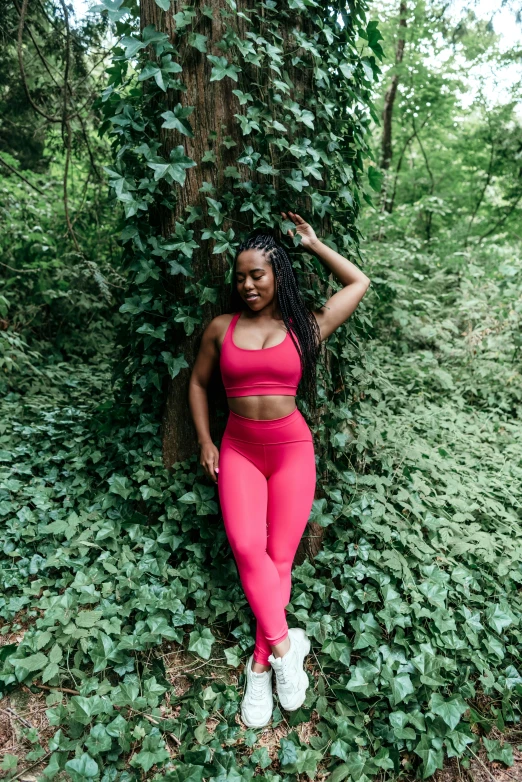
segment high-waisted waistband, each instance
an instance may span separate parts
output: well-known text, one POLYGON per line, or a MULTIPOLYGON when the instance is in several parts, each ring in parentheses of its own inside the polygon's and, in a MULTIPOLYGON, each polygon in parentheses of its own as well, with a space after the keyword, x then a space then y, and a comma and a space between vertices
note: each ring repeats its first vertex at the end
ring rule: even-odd
POLYGON ((267 444, 297 441, 313 441, 312 433, 300 410, 296 407, 292 412, 282 417, 273 419, 254 419, 242 416, 230 410, 224 434, 223 436, 251 443, 267 444))

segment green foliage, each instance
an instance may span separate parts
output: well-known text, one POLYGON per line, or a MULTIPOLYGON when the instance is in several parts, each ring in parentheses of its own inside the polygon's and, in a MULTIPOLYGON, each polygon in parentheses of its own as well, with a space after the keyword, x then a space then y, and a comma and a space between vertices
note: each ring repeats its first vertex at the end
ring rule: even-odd
MULTIPOLYGON (((381 39, 374 23, 340 9, 345 32, 316 0, 289 0, 289 11, 309 13, 313 34, 298 33, 300 48, 311 52, 318 89, 305 108, 292 102, 273 25, 275 4, 263 3, 268 32, 263 41, 234 37, 236 12, 231 2, 222 56, 209 53, 213 73, 237 86, 244 143, 221 191, 204 185, 205 209, 191 205, 168 238, 156 235, 150 216, 158 208, 174 209, 189 165, 213 165, 221 150, 208 149, 203 161, 190 161, 183 145, 192 132, 190 107, 161 105, 165 89, 183 92, 175 47, 151 27, 138 34, 121 0, 102 3, 121 36, 103 97, 104 131, 114 137, 114 159, 104 170, 125 214, 122 234, 128 292, 116 319, 91 291, 84 310, 95 306, 96 349, 63 362, 42 340, 45 356, 15 330, 2 331, 0 363, 9 379, 0 403, 0 560, 2 633, 25 631, 21 643, 0 646, 1 691, 35 683, 49 686, 47 717, 54 731, 43 777, 129 782, 146 779, 170 782, 260 778, 274 782, 328 772, 330 782, 365 782, 375 776, 412 770, 426 779, 449 757, 466 757, 484 743, 489 758, 512 764, 510 748, 486 737, 491 729, 520 721, 522 606, 520 373, 519 369, 522 263, 513 248, 489 245, 482 253, 450 252, 442 242, 426 246, 414 237, 366 246, 375 294, 371 321, 363 310, 327 340, 335 371, 318 379, 325 413, 314 434, 324 497, 315 501, 311 518, 325 530, 324 545, 314 560, 294 568, 290 624, 304 627, 312 640, 315 677, 300 711, 286 715, 288 731, 279 743, 277 771, 255 733, 237 724, 241 693, 220 677, 190 675, 189 690, 178 698, 164 663, 173 643, 208 662, 217 657, 233 670, 251 654, 254 625, 225 536, 215 489, 205 478, 195 454, 168 473, 162 465, 157 401, 165 379, 188 365, 174 346, 203 319, 202 302, 215 300, 217 288, 209 276, 194 280, 191 263, 204 240, 230 259, 240 237, 228 220, 238 207, 258 221, 275 220, 281 200, 302 192, 309 197, 312 217, 332 220, 328 241, 354 253, 358 237, 354 221, 361 205, 379 186, 379 170, 365 164, 367 118, 364 110, 377 62, 355 48, 355 33, 381 58, 381 39), (253 85, 241 84, 243 69, 257 60, 272 63, 271 86, 283 106, 272 116, 253 85), (113 324, 125 323, 123 372, 132 390, 115 401, 110 392, 114 353, 113 324), (173 301, 164 291, 171 274, 185 281, 186 301, 173 301), (166 125, 179 134, 179 143, 163 158, 158 138, 166 125), (294 729, 315 711, 319 719, 306 745, 294 729), (327 196, 316 183, 328 165, 336 190, 327 196), (289 171, 269 154, 272 145, 293 162, 289 171), (348 101, 353 114, 338 121, 340 99, 348 101), (292 130, 292 142, 285 146, 285 127, 292 130)), ((193 30, 198 12, 187 6, 176 14, 177 29, 201 55, 208 55, 204 37, 193 30)), ((65 341, 84 320, 70 305, 65 341)), ((312 258, 302 254, 303 271, 322 272, 312 258)), ((6 754, 1 770, 14 772, 18 759, 6 754)), ((20 293, 19 306, 37 295, 28 288, 20 293)), ((48 210, 45 231, 53 236, 53 213, 48 210)), ((318 295, 308 280, 304 289, 309 301, 318 295)), ((28 263, 26 241, 17 263, 28 263)), ((310 61, 295 54, 294 68, 310 61)), ((284 721, 276 707, 273 726, 284 721)), ((432 199, 431 210, 447 208, 432 199)))
MULTIPOLYGON (((387 246, 382 259, 375 253, 372 275, 379 296, 371 351, 346 375, 346 401, 330 406, 326 424, 313 436, 335 448, 323 499, 314 502, 314 519, 326 527, 323 549, 313 561, 294 568, 290 623, 307 629, 321 674, 299 713, 290 715, 291 728, 317 711, 320 719, 307 747, 292 732, 279 743, 280 778, 330 768, 334 779, 367 779, 386 769, 397 774, 402 756, 416 757, 423 779, 442 766, 443 758, 477 751, 481 732, 519 720, 522 677, 520 673, 522 553, 520 532, 521 430, 511 411, 520 407, 520 382, 493 381, 513 371, 511 331, 520 331, 520 307, 508 311, 505 302, 518 300, 522 286, 522 263, 509 249, 489 247, 484 259, 457 257, 453 273, 416 249, 394 248, 401 265, 387 246), (499 705, 487 715, 475 699, 484 692, 499 705), (450 292, 441 311, 440 290, 450 292)), ((175 641, 206 661, 233 638, 222 661, 235 668, 251 651, 254 627, 219 518, 214 488, 205 483, 195 457, 168 474, 162 467, 157 421, 130 426, 106 399, 108 366, 68 366, 67 375, 55 370, 53 386, 43 380, 24 396, 12 393, 3 401, 2 460, 2 595, 0 615, 15 630, 18 618, 38 611, 20 646, 9 646, 0 676, 4 689, 34 680, 78 689, 79 696, 49 695, 47 714, 55 730, 46 776, 65 770, 72 779, 118 774, 128 781, 170 765, 164 737, 176 735, 176 767, 166 777, 203 779, 227 768, 246 780, 256 764, 274 781, 268 760, 253 740, 250 761, 236 719, 241 694, 218 680, 199 681, 177 702, 163 667, 164 645, 175 641), (207 733, 205 718, 220 713, 216 732, 207 733), (168 693, 177 715, 159 709, 168 693), (55 396, 67 377, 70 381, 64 398, 55 396)), ((486 739, 488 755, 511 764, 510 748, 486 739)))
MULTIPOLYGON (((380 173, 373 168, 366 172, 371 86, 379 69, 376 58, 382 58, 377 27, 366 19, 364 2, 358 2, 349 17, 341 4, 338 9, 324 4, 291 4, 284 10, 269 2, 250 9, 247 35, 240 31, 246 14, 236 12, 235 6, 221 14, 223 36, 216 54, 207 50, 205 36, 195 31, 209 10, 186 7, 175 15, 176 35, 174 42, 151 24, 138 33, 133 16, 118 12, 117 30, 120 36, 100 105, 105 117, 101 130, 111 139, 115 164, 106 168, 114 195, 125 212, 125 226, 121 235, 129 293, 120 311, 128 316, 128 330, 119 378, 127 381, 125 392, 138 416, 141 409, 155 403, 173 364, 178 372, 184 360, 182 352, 165 361, 165 344, 178 345, 206 319, 206 302, 215 301, 230 275, 218 279, 209 264, 195 280, 192 257, 203 252, 222 254, 230 261, 250 225, 284 225, 279 213, 291 204, 316 223, 325 221, 324 241, 356 257, 358 237, 355 219, 364 200, 368 201, 380 173), (180 53, 184 46, 194 47, 211 66, 208 90, 215 81, 230 80, 241 109, 230 118, 240 127, 242 142, 224 136, 221 146, 234 151, 235 164, 225 167, 223 184, 216 188, 209 180, 203 181, 201 204, 187 205, 184 215, 177 212, 174 231, 168 238, 160 235, 157 216, 177 207, 189 168, 215 165, 222 152, 212 135, 200 161, 191 159, 186 150, 186 139, 195 135, 191 121, 194 108, 182 100, 190 73, 181 70, 180 53), (301 68, 314 89, 302 95, 294 74, 301 68), (183 294, 175 298, 169 292, 176 277, 184 278, 183 294), (168 156, 162 152, 160 141, 164 129, 172 132, 168 156), (308 33, 295 27, 295 11, 305 14, 308 33), (374 50, 362 58, 356 46, 359 36, 374 50), (280 30, 282 20, 289 30, 286 38, 280 30), (165 90, 169 96, 169 109, 165 110, 165 90)), ((324 280, 326 276, 313 257, 301 252, 295 266, 299 277, 312 271, 324 280)), ((335 387, 334 377, 328 378, 322 394, 335 387)), ((306 291, 308 299, 320 298, 319 289, 306 291)))
MULTIPOLYGON (((465 243, 475 245, 489 236, 507 236, 512 242, 520 234, 522 193, 520 178, 520 82, 510 75, 519 55, 516 46, 508 49, 494 32, 490 23, 470 10, 456 14, 452 7, 434 0, 406 4, 406 27, 399 27, 399 3, 388 4, 377 1, 371 5, 373 15, 378 15, 388 58, 381 80, 376 109, 382 110, 384 97, 393 73, 398 79, 398 90, 393 109, 391 166, 384 176, 381 207, 386 203, 392 217, 385 212, 378 216, 368 211, 363 226, 372 236, 393 241, 413 233, 423 239, 447 242, 451 251, 465 243), (405 40, 403 59, 400 65, 393 64, 399 31, 405 40)), ((374 126, 373 143, 375 156, 381 158, 382 128, 374 126)))
MULTIPOLYGON (((68 6, 51 0, 39 3, 7 4, 3 10, 5 30, 19 31, 20 47, 15 34, 6 36, 0 57, 0 237, 2 295, 0 299, 0 330, 12 348, 8 361, 31 363, 31 351, 55 352, 57 362, 72 354, 95 356, 116 324, 113 316, 122 279, 112 264, 114 219, 98 162, 107 156, 107 143, 94 132, 98 119, 92 105, 104 75, 100 65, 103 55, 102 40, 108 24, 101 18, 76 22, 68 6), (22 341, 28 346, 21 350, 22 341)), ((6 391, 5 374, 0 387, 2 394, 6 391)))
MULTIPOLYGON (((106 342, 116 323, 109 320, 115 308, 114 292, 118 291, 122 279, 110 263, 110 248, 113 225, 107 200, 95 182, 82 193, 70 198, 70 205, 74 210, 77 232, 85 252, 82 257, 70 244, 63 206, 63 183, 58 165, 45 178, 28 171, 22 172, 29 184, 13 175, 8 175, 1 180, 0 219, 0 246, 3 262, 1 269, 3 280, 0 313, 2 328, 0 332, 0 361, 9 372, 11 364, 18 365, 22 362, 37 372, 34 362, 35 352, 55 350, 58 360, 72 354, 96 355, 106 342), (38 187, 45 181, 45 190, 40 195, 31 185, 38 187)), ((3 153, 3 158, 9 160, 15 170, 20 170, 17 161, 3 153)), ((5 379, 0 386, 5 391, 5 379)))

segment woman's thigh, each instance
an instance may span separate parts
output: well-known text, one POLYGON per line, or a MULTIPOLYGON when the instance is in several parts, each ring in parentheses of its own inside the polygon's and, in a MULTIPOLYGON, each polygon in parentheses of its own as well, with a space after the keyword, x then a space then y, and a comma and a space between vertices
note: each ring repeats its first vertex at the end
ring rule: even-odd
POLYGON ((259 468, 263 463, 264 454, 261 448, 247 443, 243 448, 241 444, 223 438, 220 447, 218 482, 218 492, 226 533, 236 558, 242 558, 258 550, 266 551, 266 534, 267 504, 268 494, 266 477, 259 468))
POLYGON ((310 515, 315 494, 316 476, 316 467, 313 441, 297 441, 270 446, 265 446, 266 460, 269 468, 267 520, 268 534, 267 550, 272 559, 281 563, 291 564, 310 515))

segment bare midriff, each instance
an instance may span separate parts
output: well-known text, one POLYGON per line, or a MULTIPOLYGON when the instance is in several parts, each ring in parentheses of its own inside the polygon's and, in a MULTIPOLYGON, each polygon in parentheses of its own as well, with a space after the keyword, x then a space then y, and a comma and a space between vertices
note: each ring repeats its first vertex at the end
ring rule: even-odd
POLYGON ((239 415, 250 418, 263 420, 279 418, 289 414, 296 408, 295 396, 285 395, 258 395, 254 396, 228 397, 228 403, 229 409, 239 415))

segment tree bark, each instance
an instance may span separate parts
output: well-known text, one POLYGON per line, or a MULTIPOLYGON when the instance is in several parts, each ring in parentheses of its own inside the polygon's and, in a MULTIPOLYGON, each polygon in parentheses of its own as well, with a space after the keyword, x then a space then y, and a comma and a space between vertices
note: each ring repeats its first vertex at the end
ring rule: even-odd
MULTIPOLYGON (((153 0, 141 0, 141 28, 154 24, 157 29, 167 33, 172 43, 178 47, 183 70, 182 78, 187 90, 165 95, 164 110, 172 109, 179 101, 183 107, 193 106, 194 110, 189 119, 194 136, 190 138, 171 130, 162 130, 162 156, 167 158, 172 148, 182 143, 186 154, 198 163, 186 171, 186 184, 177 191, 178 201, 174 210, 163 210, 152 216, 161 234, 167 237, 174 231, 176 221, 186 217, 185 208, 199 206, 206 212, 205 194, 199 192, 204 181, 210 182, 219 194, 229 189, 224 172, 227 166, 234 166, 244 143, 256 145, 255 137, 244 138, 235 115, 244 112, 232 90, 239 88, 247 93, 252 82, 264 77, 265 70, 251 68, 243 62, 238 84, 227 77, 218 81, 210 81, 212 66, 205 53, 187 44, 187 35, 176 40, 175 14, 185 6, 181 0, 172 0, 169 12, 163 12, 153 0), (216 153, 216 162, 211 164, 201 163, 203 155, 209 148, 216 153), (235 142, 236 146, 223 146, 225 138, 235 142)), ((169 384, 163 420, 163 458, 166 468, 191 456, 197 449, 196 433, 188 409, 188 381, 199 347, 203 325, 176 346, 176 352, 182 352, 190 368, 181 371, 169 384)), ((226 255, 212 254, 213 243, 209 240, 200 244, 193 257, 192 266, 195 280, 208 273, 219 293, 217 302, 203 305, 205 324, 227 309, 229 291, 225 289, 224 277, 229 265, 226 255)), ((224 54, 216 45, 224 36, 223 12, 231 13, 227 0, 212 0, 213 20, 198 13, 196 31, 207 36, 207 52, 218 55, 224 54)), ((210 431, 213 439, 221 435, 226 411, 226 399, 219 372, 215 371, 208 390, 210 431)), ((291 97, 305 105, 312 89, 312 70, 287 65, 287 69, 295 86, 291 97)), ((306 16, 293 15, 280 23, 283 39, 289 41, 292 28, 305 29, 309 22, 306 16)), ((251 226, 250 211, 231 215, 221 227, 225 232, 229 227, 247 231, 251 226)), ((172 278, 168 294, 178 302, 191 298, 185 292, 186 280, 181 274, 172 278)), ((252 0, 240 0, 237 4, 237 11, 249 11, 255 6, 252 0)), ((251 28, 245 28, 245 20, 235 17, 240 38, 251 28)), ((273 164, 277 167, 277 154, 273 150, 273 164)), ((306 203, 306 198, 300 197, 295 202, 306 203)), ((272 110, 277 115, 278 106, 272 110)))
MULTIPOLYGON (((383 112, 382 116, 383 122, 383 128, 381 144, 381 161, 380 166, 383 171, 387 171, 390 167, 393 154, 392 139, 392 130, 394 103, 395 103, 399 81, 399 73, 395 70, 389 87, 385 95, 383 112)), ((401 65, 403 59, 405 44, 404 32, 407 26, 406 19, 407 8, 405 0, 401 0, 399 12, 400 17, 399 22, 399 30, 395 58, 395 66, 401 65)), ((386 176, 383 180, 382 202, 384 210, 391 212, 391 203, 387 197, 386 188, 386 176)))
MULTIPOLYGON (((162 155, 166 159, 174 147, 182 143, 186 155, 196 161, 197 165, 187 170, 185 185, 177 189, 178 201, 174 210, 163 210, 153 216, 162 235, 168 238, 175 228, 176 220, 186 219, 186 206, 200 207, 206 212, 205 194, 198 192, 205 181, 210 182, 219 192, 224 190, 225 168, 236 163, 236 147, 222 146, 226 136, 238 144, 241 136, 240 127, 234 117, 234 113, 241 113, 240 103, 232 91, 239 86, 229 78, 210 82, 212 66, 205 53, 189 45, 185 35, 176 41, 175 15, 186 5, 178 0, 171 1, 169 12, 163 12, 153 0, 141 0, 140 13, 141 28, 153 23, 157 29, 168 34, 172 43, 178 47, 183 68, 182 78, 187 90, 183 93, 168 91, 165 98, 165 110, 171 110, 179 102, 185 107, 195 107, 189 118, 194 137, 182 136, 173 130, 161 129, 162 155), (206 150, 216 151, 216 163, 200 163, 206 150)), ((169 382, 162 424, 163 460, 168 469, 176 462, 185 460, 197 451, 197 438, 191 417, 188 413, 188 384, 192 367, 196 358, 204 326, 199 326, 179 344, 175 346, 175 353, 182 352, 189 366, 169 382)), ((212 255, 212 241, 207 239, 194 252, 191 266, 195 281, 209 273, 212 285, 218 289, 218 301, 202 305, 205 323, 226 310, 228 295, 223 282, 228 263, 224 254, 212 255)), ((198 15, 197 33, 207 36, 207 53, 223 55, 214 45, 223 37, 222 11, 231 11, 225 0, 212 0, 213 19, 202 14, 198 15)), ((219 418, 219 410, 225 397, 220 379, 215 372, 209 387, 209 421, 212 438, 219 434, 222 422, 219 418)), ((178 303, 189 298, 185 291, 187 282, 183 274, 172 277, 169 287, 169 295, 178 303)), ((243 215, 235 217, 248 227, 248 219, 243 215)), ((226 231, 231 224, 229 220, 220 227, 226 231)))
MULTIPOLYGON (((162 12, 154 0, 141 0, 141 29, 150 24, 169 35, 170 41, 179 48, 179 59, 183 66, 182 78, 187 90, 183 93, 167 94, 164 100, 166 111, 181 101, 182 106, 195 106, 189 118, 194 137, 181 136, 174 131, 162 130, 162 156, 167 158, 172 148, 182 143, 186 154, 197 162, 197 166, 187 170, 186 183, 178 192, 178 201, 174 210, 160 210, 152 217, 161 235, 168 237, 174 230, 176 221, 186 217, 186 206, 199 206, 206 212, 205 194, 198 192, 204 181, 210 182, 219 194, 229 189, 224 172, 227 166, 236 166, 238 153, 246 142, 257 148, 255 135, 243 138, 240 125, 234 115, 245 112, 233 92, 237 87, 247 93, 252 83, 270 77, 266 70, 256 69, 243 62, 238 84, 229 78, 210 82, 212 66, 205 54, 188 45, 185 35, 177 41, 174 16, 184 6, 180 0, 172 0, 169 12, 162 12), (216 153, 216 164, 200 163, 204 154, 209 148, 216 153), (222 142, 226 137, 237 144, 233 147, 223 146, 222 142)), ((204 326, 199 326, 191 336, 185 336, 172 352, 183 353, 190 368, 181 371, 169 384, 162 424, 163 460, 167 468, 197 452, 196 434, 191 417, 188 413, 188 384, 204 326)), ((194 253, 192 265, 195 280, 207 274, 219 292, 218 301, 204 305, 204 322, 208 323, 215 316, 227 311, 229 292, 224 284, 224 275, 230 265, 225 255, 212 254, 212 241, 202 242, 194 253)), ((221 439, 226 421, 227 403, 219 369, 217 367, 208 388, 209 418, 210 433, 213 440, 221 439)), ((224 35, 221 10, 231 12, 227 0, 212 0, 206 3, 213 9, 213 20, 201 15, 195 31, 207 36, 207 53, 223 55, 216 45, 224 35)), ((295 67, 287 60, 286 68, 294 86, 290 97, 305 107, 314 88, 312 68, 295 67)), ((291 31, 297 28, 310 35, 312 22, 306 15, 294 14, 287 19, 282 17, 280 31, 285 43, 285 51, 297 51, 291 31)), ((324 528, 310 524, 296 555, 296 563, 312 557, 320 550, 324 528)), ((221 229, 247 230, 251 227, 250 212, 237 212, 224 221, 221 229)), ((177 303, 186 299, 189 304, 191 294, 185 294, 186 279, 179 275, 174 277, 168 292, 177 303)), ((311 209, 308 196, 296 194, 292 199, 293 210, 311 209)), ((237 10, 246 12, 254 7, 253 0, 238 0, 237 10)), ((270 151, 272 165, 277 169, 280 152, 272 145, 270 151)), ((323 496, 320 486, 329 476, 325 473, 317 476, 317 496, 323 496)), ((326 372, 331 372, 330 354, 322 345, 326 372)), ((319 230, 330 232, 329 220, 327 215, 319 224, 319 230)), ((270 104, 269 92, 266 88, 268 107, 276 117, 280 107, 270 104)), ((237 17, 238 33, 243 38, 245 22, 237 17)), ((311 289, 318 281, 305 279, 304 286, 311 289)), ((326 298, 332 293, 329 282, 323 292, 326 298)), ((317 424, 322 411, 318 409, 313 423, 317 424)), ((273 187, 278 188, 278 179, 274 176, 273 187)), ((260 175, 249 173, 254 182, 260 175)), ((262 18, 257 22, 262 29, 262 18)))

